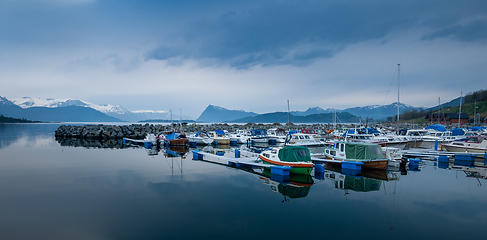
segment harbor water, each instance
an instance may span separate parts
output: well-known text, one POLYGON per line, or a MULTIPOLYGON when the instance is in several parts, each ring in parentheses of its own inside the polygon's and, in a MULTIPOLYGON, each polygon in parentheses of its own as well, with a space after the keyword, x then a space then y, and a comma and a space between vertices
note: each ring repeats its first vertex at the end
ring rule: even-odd
MULTIPOLYGON (((455 166, 424 160, 418 168, 390 169, 386 172, 366 172, 352 174, 327 167, 324 174, 292 178, 288 181, 281 182, 264 171, 243 170, 199 160, 192 160, 191 149, 184 148, 168 149, 147 149, 142 146, 123 145, 117 140, 101 140, 57 139, 53 135, 59 124, 0 124, 0 239, 397 239, 464 239, 483 238, 487 221, 487 186, 485 165, 469 166, 455 166)), ((200 150, 231 157, 235 147, 218 147, 199 148, 200 150)), ((311 152, 320 152, 321 148, 312 148, 311 152)))

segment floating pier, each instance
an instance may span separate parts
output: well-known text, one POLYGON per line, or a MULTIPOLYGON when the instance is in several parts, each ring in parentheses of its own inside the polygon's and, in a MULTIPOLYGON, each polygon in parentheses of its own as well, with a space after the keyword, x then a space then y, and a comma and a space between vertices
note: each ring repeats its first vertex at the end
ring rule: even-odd
MULTIPOLYGON (((311 157, 311 160, 315 163, 323 164, 324 163, 341 164, 341 168, 344 169, 353 171, 355 173, 360 173, 362 168, 363 162, 347 161, 342 161, 338 160, 321 158, 315 157, 311 157)), ((320 155, 316 155, 314 156, 318 156, 320 155)))
POLYGON ((145 144, 143 145, 147 148, 151 148, 153 145, 153 141, 151 140, 143 140, 137 139, 123 138, 123 144, 145 144))
MULTIPOLYGON (((290 174, 291 167, 287 166, 283 166, 271 165, 258 162, 256 157, 250 157, 242 158, 238 157, 232 158, 213 154, 199 151, 193 149, 193 160, 202 160, 222 165, 226 165, 231 167, 240 168, 270 168, 272 174, 283 176, 289 176, 290 174), (204 160, 204 156, 210 157, 205 159, 204 160)), ((236 149, 235 154, 240 156, 240 150, 236 149)), ((246 152, 245 150, 241 152, 246 152)))

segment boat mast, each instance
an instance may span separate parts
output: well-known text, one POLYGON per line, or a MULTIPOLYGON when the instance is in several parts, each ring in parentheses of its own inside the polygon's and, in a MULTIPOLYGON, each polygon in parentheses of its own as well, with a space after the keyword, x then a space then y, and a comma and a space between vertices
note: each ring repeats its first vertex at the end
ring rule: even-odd
POLYGON ((440 124, 441 110, 440 98, 439 96, 438 105, 438 115, 437 120, 438 118, 438 124, 440 124))
POLYGON ((477 116, 476 109, 477 109, 476 100, 475 100, 474 115, 474 125, 475 127, 477 123, 477 119, 476 114, 477 116))
POLYGON ((397 109, 397 118, 396 131, 399 131, 399 117, 400 111, 399 107, 401 106, 399 106, 400 100, 400 90, 399 92, 400 88, 400 64, 398 64, 398 92, 397 109))
POLYGON ((336 110, 333 108, 334 115, 333 120, 333 129, 336 129, 336 110))
MULTIPOLYGON (((173 129, 173 125, 172 116, 172 110, 171 108, 170 113, 171 126, 171 130, 172 128, 173 129)), ((172 131, 173 131, 173 130, 172 130, 172 131)))
POLYGON ((458 125, 458 127, 460 127, 461 115, 462 100, 463 96, 463 92, 461 92, 460 104, 459 109, 458 125))
POLYGON ((288 131, 290 131, 290 111, 289 104, 289 100, 287 100, 288 110, 288 131))

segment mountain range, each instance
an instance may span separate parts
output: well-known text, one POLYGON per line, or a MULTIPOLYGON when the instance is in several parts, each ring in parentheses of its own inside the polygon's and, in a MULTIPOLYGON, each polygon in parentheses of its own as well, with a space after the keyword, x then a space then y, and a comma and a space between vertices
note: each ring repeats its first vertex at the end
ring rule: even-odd
MULTIPOLYGON (((50 98, 46 99, 26 97, 9 100, 0 96, 0 114, 13 117, 24 118, 33 120, 44 121, 93 122, 121 122, 119 121, 135 122, 147 119, 159 119, 168 120, 181 118, 176 114, 172 115, 171 111, 138 110, 130 111, 120 106, 107 104, 99 105, 76 99, 60 99, 50 98), (79 116, 73 115, 73 109, 77 109, 84 114, 79 116)), ((182 118, 187 119, 194 119, 183 115, 182 118)))
POLYGON ((259 114, 252 112, 246 112, 242 110, 230 110, 222 107, 211 105, 209 105, 202 113, 198 118, 197 121, 200 122, 205 122, 209 123, 216 122, 222 122, 229 121, 242 118, 249 117, 257 116, 259 114))
MULTIPOLYGON (((185 119, 192 120, 193 118, 186 116, 179 117, 176 113, 173 115, 171 111, 162 111, 144 110, 130 111, 120 106, 107 104, 103 105, 99 105, 76 99, 55 99, 51 98, 47 99, 24 97, 10 100, 0 96, 0 114, 8 117, 23 118, 30 120, 45 121, 84 122, 118 122, 122 121, 133 122, 150 119, 155 120, 185 119)), ((395 115, 397 111, 397 103, 393 103, 388 105, 374 105, 362 107, 347 108, 342 110, 326 109, 319 107, 315 107, 309 108, 305 111, 294 111, 290 112, 292 122, 332 122, 332 113, 336 111, 337 115, 341 122, 357 122, 359 118, 364 119, 369 118, 377 120, 384 120, 389 116, 395 115), (348 113, 351 115, 342 115, 339 113, 348 113)), ((278 112, 262 114, 240 110, 231 110, 214 105, 209 105, 196 120, 198 122, 287 122, 287 113, 278 112)), ((420 109, 404 104, 399 104, 401 113, 415 109, 420 109)))
MULTIPOLYGON (((272 123, 276 122, 281 123, 285 123, 289 121, 296 123, 329 123, 333 122, 333 118, 336 116, 332 113, 328 113, 312 114, 304 116, 296 116, 292 114, 288 114, 287 112, 277 112, 273 113, 260 114, 256 116, 242 118, 227 122, 240 123, 246 123, 250 122, 259 123, 272 123)), ((337 122, 350 123, 360 122, 361 118, 351 114, 347 112, 340 112, 336 114, 337 122)))

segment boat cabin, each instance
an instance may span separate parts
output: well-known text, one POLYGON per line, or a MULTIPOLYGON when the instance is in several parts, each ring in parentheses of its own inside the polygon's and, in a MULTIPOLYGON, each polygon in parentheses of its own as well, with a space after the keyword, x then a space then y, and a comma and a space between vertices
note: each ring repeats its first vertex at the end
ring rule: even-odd
POLYGON ((376 144, 361 142, 337 142, 334 148, 325 148, 325 154, 335 157, 345 159, 369 160, 378 159, 384 159, 384 155, 382 149, 380 145, 376 144))

